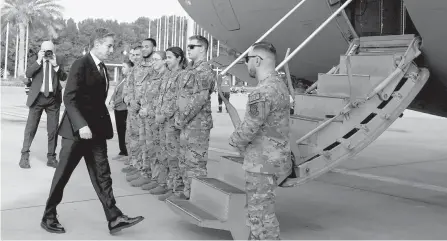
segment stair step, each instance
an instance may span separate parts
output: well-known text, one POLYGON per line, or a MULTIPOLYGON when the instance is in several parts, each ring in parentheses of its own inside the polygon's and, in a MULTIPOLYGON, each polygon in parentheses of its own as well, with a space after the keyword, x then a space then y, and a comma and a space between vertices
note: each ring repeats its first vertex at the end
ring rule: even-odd
POLYGON ((338 113, 347 103, 344 97, 335 97, 336 94, 332 95, 307 95, 297 94, 295 97, 295 101, 294 114, 291 118, 295 118, 299 116, 309 120, 314 119, 314 120, 318 119, 322 121, 326 120, 327 118, 338 114, 338 113))
MULTIPOLYGON (((347 74, 319 74, 319 77, 317 87, 317 91, 318 95, 329 95, 355 99, 363 99, 385 78, 376 76, 372 77, 368 75, 364 75, 352 74, 350 82, 347 74)), ((337 109, 332 111, 338 111, 341 109, 337 109)))
POLYGON ((395 35, 379 36, 375 36, 361 37, 360 40, 360 48, 396 48, 403 47, 407 48, 416 36, 412 34, 408 34, 406 35, 395 35))
POLYGON ((245 172, 242 168, 244 158, 239 156, 222 156, 219 162, 219 164, 218 179, 223 181, 241 190, 245 190, 245 172))
MULTIPOLYGON (((394 63, 398 63, 400 55, 394 54, 388 54, 386 55, 358 55, 350 56, 351 61, 351 73, 355 75, 360 75, 379 76, 386 77, 390 75, 396 68, 394 63)), ((347 71, 346 60, 348 56, 340 56, 339 74, 347 75, 347 71)))
POLYGON ((187 200, 175 199, 167 199, 166 202, 169 208, 189 222, 197 225, 203 227, 207 227, 212 226, 208 223, 215 222, 219 222, 219 220, 214 216, 198 207, 194 204, 187 200))
MULTIPOLYGON (((190 202, 201 208, 202 210, 206 211, 220 220, 224 221, 228 219, 230 204, 233 198, 238 198, 244 200, 246 196, 245 192, 240 189, 230 185, 218 179, 214 178, 193 178, 192 180, 191 187, 190 202)), ((244 206, 244 203, 241 203, 242 207, 244 206)))
POLYGON ((215 178, 196 178, 202 181, 205 184, 213 188, 221 191, 229 195, 234 194, 245 194, 245 192, 237 188, 222 181, 215 178))

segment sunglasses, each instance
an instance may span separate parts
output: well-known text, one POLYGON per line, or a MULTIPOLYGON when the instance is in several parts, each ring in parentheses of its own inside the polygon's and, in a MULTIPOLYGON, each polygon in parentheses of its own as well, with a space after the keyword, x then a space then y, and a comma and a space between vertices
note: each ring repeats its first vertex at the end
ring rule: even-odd
POLYGON ((245 62, 248 63, 250 59, 251 58, 258 57, 262 60, 264 59, 258 55, 252 56, 246 55, 245 58, 245 62))
POLYGON ((200 47, 203 45, 195 45, 191 44, 187 46, 188 48, 188 49, 192 50, 196 47, 200 47))

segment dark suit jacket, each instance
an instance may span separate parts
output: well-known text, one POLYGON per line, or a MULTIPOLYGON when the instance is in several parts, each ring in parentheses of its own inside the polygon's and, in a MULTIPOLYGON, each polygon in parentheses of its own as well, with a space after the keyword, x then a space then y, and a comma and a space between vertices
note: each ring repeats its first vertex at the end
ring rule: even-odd
MULTIPOLYGON (((102 77, 91 55, 88 54, 75 61, 71 67, 68 78, 63 98, 65 109, 58 132, 60 136, 70 139, 76 140, 80 140, 79 131, 83 126, 88 126, 92 132, 93 138, 100 138, 111 139, 113 136, 113 129, 111 119, 105 103, 107 96, 108 88, 107 80, 102 77)), ((108 74, 106 69, 107 77, 108 74)))
MULTIPOLYGON (((33 105, 38 96, 40 92, 41 87, 43 83, 43 70, 44 65, 42 62, 40 65, 35 61, 31 66, 27 68, 26 73, 26 77, 32 79, 30 88, 29 89, 28 96, 26 104, 29 107, 33 105)), ((68 75, 64 72, 62 64, 60 62, 61 58, 56 56, 56 60, 59 66, 58 72, 54 71, 54 68, 49 68, 52 72, 52 83, 53 93, 56 99, 60 104, 62 102, 61 93, 62 87, 59 81, 65 81, 68 75)))

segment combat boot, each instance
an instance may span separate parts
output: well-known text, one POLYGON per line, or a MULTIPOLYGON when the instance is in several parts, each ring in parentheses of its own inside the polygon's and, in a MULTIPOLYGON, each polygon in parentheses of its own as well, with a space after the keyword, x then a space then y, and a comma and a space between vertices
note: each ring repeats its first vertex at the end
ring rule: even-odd
POLYGON ((126 172, 126 177, 129 176, 133 175, 137 173, 141 173, 140 172, 137 168, 135 168, 133 169, 127 173, 126 172))
POLYGON ((49 157, 47 162, 47 166, 51 167, 56 168, 58 164, 58 162, 55 157, 49 157))
POLYGON ((170 190, 168 191, 164 194, 158 196, 158 200, 163 201, 164 201, 173 195, 175 194, 172 192, 174 191, 170 190))
POLYGON ((22 153, 21 158, 19 164, 20 167, 26 169, 31 168, 29 161, 29 153, 22 153))
POLYGON ((141 187, 143 191, 144 190, 151 190, 157 187, 158 185, 159 184, 155 181, 151 181, 150 183, 146 184, 141 187))
POLYGON ((140 176, 139 178, 134 180, 130 182, 131 186, 136 187, 140 187, 151 182, 151 178, 146 177, 144 176, 140 176))
POLYGON ((130 182, 139 178, 141 175, 138 171, 137 173, 136 173, 132 175, 126 176, 126 181, 130 182))
POLYGON ((218 109, 218 113, 222 113, 222 106, 219 106, 218 109))
POLYGON ((183 193, 176 193, 172 195, 167 199, 172 200, 189 200, 188 196, 187 198, 183 193))
POLYGON ((130 165, 126 167, 124 167, 121 171, 124 173, 128 173, 134 170, 136 170, 136 168, 130 165))
POLYGON ((149 191, 151 192, 148 193, 155 195, 159 195, 164 194, 169 191, 168 190, 165 186, 157 186, 157 187, 149 191))

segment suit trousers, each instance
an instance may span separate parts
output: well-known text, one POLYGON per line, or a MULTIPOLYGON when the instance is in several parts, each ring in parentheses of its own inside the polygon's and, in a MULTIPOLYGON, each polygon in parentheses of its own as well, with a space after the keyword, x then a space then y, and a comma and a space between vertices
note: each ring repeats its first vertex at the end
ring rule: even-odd
MULTIPOLYGON (((230 92, 223 92, 224 97, 229 101, 230 97, 230 92)), ((223 101, 223 100, 219 94, 218 95, 218 102, 219 106, 221 106, 223 101)))
POLYGON ((127 156, 128 152, 126 146, 126 141, 125 137, 126 133, 126 124, 128 112, 127 110, 115 110, 114 113, 115 115, 116 127, 118 135, 120 153, 118 154, 127 156))
POLYGON ((56 217, 57 213, 56 208, 58 204, 62 201, 63 193, 64 189, 72 174, 82 157, 84 157, 90 178, 92 184, 96 192, 103 207, 107 220, 111 221, 122 215, 122 213, 118 207, 116 207, 116 201, 113 194, 112 183, 110 168, 107 156, 107 144, 105 139, 99 138, 95 138, 87 140, 73 140, 65 138, 62 138, 62 147, 60 153, 60 162, 55 171, 48 200, 47 200, 44 217, 50 219, 56 217))
POLYGON ((24 134, 24 139, 21 154, 28 154, 30 150, 31 145, 35 136, 43 111, 45 110, 47 117, 48 146, 48 152, 47 154, 48 158, 55 158, 56 154, 55 153, 58 138, 57 134, 58 122, 59 124, 60 107, 61 103, 57 99, 53 93, 50 93, 49 97, 45 97, 43 93, 40 93, 37 98, 33 105, 29 107, 29 112, 24 134))

